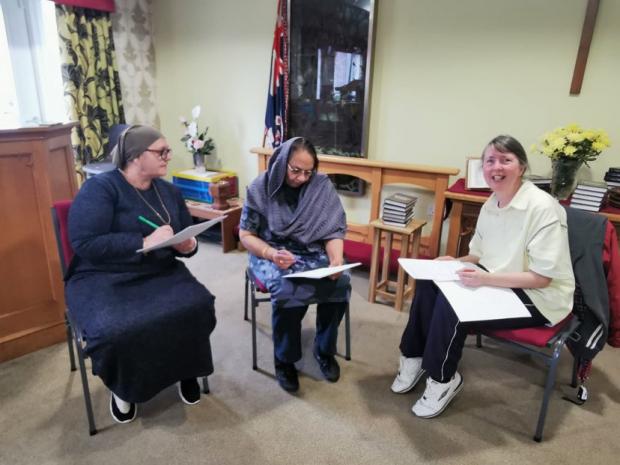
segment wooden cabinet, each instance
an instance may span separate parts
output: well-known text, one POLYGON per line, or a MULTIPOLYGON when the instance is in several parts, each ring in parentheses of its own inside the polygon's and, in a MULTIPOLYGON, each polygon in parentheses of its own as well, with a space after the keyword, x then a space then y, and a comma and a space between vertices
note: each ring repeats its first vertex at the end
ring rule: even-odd
POLYGON ((50 211, 53 201, 74 198, 77 188, 70 134, 73 123, 48 127, 0 130, 0 219, 2 237, 0 247, 0 361, 11 359, 63 340, 64 336, 64 292, 58 253, 50 211))

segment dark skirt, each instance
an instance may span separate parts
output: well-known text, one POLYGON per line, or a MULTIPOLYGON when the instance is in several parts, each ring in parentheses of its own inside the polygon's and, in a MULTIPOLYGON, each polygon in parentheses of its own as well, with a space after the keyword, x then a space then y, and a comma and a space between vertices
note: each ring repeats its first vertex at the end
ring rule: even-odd
POLYGON ((128 402, 145 402, 163 389, 183 379, 206 376, 214 371, 209 337, 216 323, 213 295, 195 279, 182 262, 174 260, 174 264, 162 271, 137 273, 86 272, 73 275, 66 286, 66 299, 71 316, 81 330, 86 341, 86 352, 91 357, 93 374, 99 376, 107 387, 119 397, 128 402))

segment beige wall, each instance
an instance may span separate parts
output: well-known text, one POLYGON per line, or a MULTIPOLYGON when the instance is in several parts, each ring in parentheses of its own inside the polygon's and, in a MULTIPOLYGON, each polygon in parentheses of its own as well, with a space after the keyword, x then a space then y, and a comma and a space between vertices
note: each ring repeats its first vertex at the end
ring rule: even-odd
MULTIPOLYGON (((573 98, 568 93, 587 0, 379 0, 372 93, 369 148, 369 158, 464 168, 464 157, 479 153, 486 142, 499 133, 510 133, 522 141, 527 150, 544 131, 572 122, 608 130, 613 144, 583 177, 601 178, 608 165, 620 166, 620 0, 602 0, 581 95, 573 98)), ((261 141, 276 0, 189 0, 183 1, 153 0, 159 105, 162 127, 177 150, 173 167, 190 167, 190 158, 177 141, 180 134, 178 115, 188 115, 193 104, 201 104, 225 167, 238 170, 243 186, 256 175, 256 163, 247 150, 261 141)), ((542 155, 530 155, 534 173, 546 174, 551 164, 542 155)))

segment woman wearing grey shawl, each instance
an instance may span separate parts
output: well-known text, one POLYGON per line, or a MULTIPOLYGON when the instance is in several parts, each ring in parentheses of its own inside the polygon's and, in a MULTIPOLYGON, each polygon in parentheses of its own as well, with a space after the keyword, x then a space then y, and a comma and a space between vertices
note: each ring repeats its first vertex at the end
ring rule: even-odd
POLYGON ((133 420, 137 412, 137 403, 145 402, 168 386, 177 383, 181 401, 192 404, 200 401, 200 388, 196 378, 212 374, 213 367, 209 337, 215 325, 214 297, 190 272, 178 257, 189 257, 196 253, 197 241, 192 238, 174 246, 162 248, 145 254, 135 251, 163 241, 193 223, 179 189, 160 178, 166 174, 171 152, 166 139, 155 129, 144 126, 130 126, 120 137, 114 152, 118 169, 95 176, 87 180, 74 199, 69 214, 69 239, 75 254, 66 277, 65 294, 71 318, 81 330, 86 340, 86 350, 92 361, 92 369, 111 391, 110 410, 116 422, 126 423, 133 420))
POLYGON ((343 264, 343 241, 346 231, 346 217, 339 198, 329 178, 317 172, 318 160, 314 146, 304 138, 292 138, 276 149, 269 162, 267 171, 258 176, 248 188, 240 224, 240 239, 249 252, 249 268, 254 277, 266 286, 271 294, 275 371, 279 385, 290 393, 299 389, 297 372, 294 363, 301 358, 301 322, 310 304, 317 303, 316 334, 313 353, 325 378, 333 383, 339 379, 340 370, 335 358, 338 327, 350 299, 350 277, 346 274, 331 275, 330 279, 282 279, 283 275, 310 269, 343 264))

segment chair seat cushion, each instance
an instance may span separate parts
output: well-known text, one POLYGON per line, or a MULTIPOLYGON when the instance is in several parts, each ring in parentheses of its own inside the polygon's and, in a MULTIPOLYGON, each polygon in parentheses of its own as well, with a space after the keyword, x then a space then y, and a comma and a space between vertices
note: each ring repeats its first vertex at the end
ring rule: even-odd
POLYGON ((552 327, 544 326, 529 328, 516 329, 494 330, 484 331, 483 333, 489 336, 535 346, 540 347, 546 347, 549 341, 559 333, 572 318, 572 314, 569 314, 567 317, 552 327))

